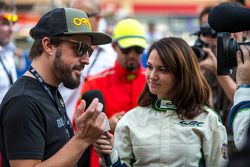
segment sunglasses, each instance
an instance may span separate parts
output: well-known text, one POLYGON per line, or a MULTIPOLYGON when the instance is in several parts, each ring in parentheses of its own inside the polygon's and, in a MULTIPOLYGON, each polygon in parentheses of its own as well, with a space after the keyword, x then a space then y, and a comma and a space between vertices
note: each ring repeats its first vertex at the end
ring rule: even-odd
POLYGON ((124 54, 128 54, 133 50, 138 54, 142 54, 144 50, 144 48, 137 46, 131 46, 133 47, 123 48, 119 47, 122 53, 124 54))
POLYGON ((16 14, 8 13, 4 13, 0 14, 0 20, 1 24, 3 24, 16 23, 18 19, 18 16, 16 14))
POLYGON ((77 45, 77 50, 76 54, 80 57, 81 57, 87 53, 88 52, 89 57, 90 57, 94 50, 94 49, 89 46, 85 43, 81 41, 77 41, 72 39, 61 38, 59 39, 70 43, 77 44, 78 46, 77 45))

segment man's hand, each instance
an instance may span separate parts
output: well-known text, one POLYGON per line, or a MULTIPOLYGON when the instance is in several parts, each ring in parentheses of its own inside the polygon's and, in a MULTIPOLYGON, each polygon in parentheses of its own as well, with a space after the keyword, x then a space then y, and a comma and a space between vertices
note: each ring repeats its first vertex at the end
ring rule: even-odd
POLYGON ((103 106, 99 101, 97 98, 95 98, 85 112, 82 112, 85 110, 86 104, 84 100, 83 99, 81 103, 79 106, 76 110, 75 116, 74 119, 76 126, 77 129, 75 133, 75 136, 80 139, 91 144, 104 133, 105 125, 105 119, 107 119, 105 115, 102 111, 103 106))
POLYGON ((206 59, 200 62, 199 63, 201 70, 208 70, 214 74, 217 75, 217 59, 216 57, 210 48, 203 48, 203 49, 207 54, 208 55, 206 59))
POLYGON ((242 45, 240 46, 242 53, 242 55, 240 51, 237 51, 236 57, 237 61, 236 75, 236 79, 237 85, 244 84, 250 84, 250 46, 246 46, 242 45))

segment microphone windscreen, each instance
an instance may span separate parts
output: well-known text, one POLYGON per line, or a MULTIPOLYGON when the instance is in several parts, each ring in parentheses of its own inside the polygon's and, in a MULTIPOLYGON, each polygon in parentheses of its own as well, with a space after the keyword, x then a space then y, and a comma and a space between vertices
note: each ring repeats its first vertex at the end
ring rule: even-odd
POLYGON ((239 32, 243 31, 250 30, 250 9, 245 8, 245 7, 238 6, 231 4, 223 4, 216 6, 213 8, 209 14, 208 20, 209 24, 212 28, 218 32, 239 32))
MULTIPOLYGON (((104 104, 103 105, 103 112, 105 112, 104 98, 102 94, 99 90, 91 90, 86 92, 82 95, 82 99, 85 100, 86 104, 86 107, 84 108, 88 108, 94 98, 98 98, 100 103, 104 104)), ((105 162, 107 166, 112 166, 112 163, 111 158, 109 154, 103 154, 103 157, 105 162)), ((110 127, 108 119, 105 119, 106 123, 105 132, 110 130, 110 127)))
POLYGON ((103 112, 105 112, 104 98, 102 94, 99 90, 91 90, 86 92, 82 95, 82 99, 85 100, 86 104, 86 107, 84 108, 88 108, 94 98, 98 98, 100 103, 104 104, 103 105, 103 112))

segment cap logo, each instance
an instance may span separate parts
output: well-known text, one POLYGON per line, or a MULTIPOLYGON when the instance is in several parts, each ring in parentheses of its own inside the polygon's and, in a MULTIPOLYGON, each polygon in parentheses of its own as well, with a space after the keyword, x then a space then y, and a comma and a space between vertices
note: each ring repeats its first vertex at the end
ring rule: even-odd
POLYGON ((83 24, 91 29, 91 25, 90 24, 89 19, 83 18, 77 18, 77 17, 73 19, 73 23, 75 26, 79 26, 83 24))

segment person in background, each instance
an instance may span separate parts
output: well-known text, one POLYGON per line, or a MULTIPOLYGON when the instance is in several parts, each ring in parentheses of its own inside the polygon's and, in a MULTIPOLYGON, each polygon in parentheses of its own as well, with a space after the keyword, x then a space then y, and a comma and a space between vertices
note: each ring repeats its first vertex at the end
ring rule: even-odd
POLYGON ((31 60, 31 65, 26 73, 13 84, 6 94, 0 106, 0 148, 3 158, 2 167, 18 167, 23 166, 27 167, 44 166, 72 167, 76 165, 79 159, 84 152, 100 135, 104 133, 106 116, 102 111, 103 105, 95 97, 89 107, 85 109, 86 105, 84 99, 76 110, 74 121, 77 128, 74 134, 71 122, 66 113, 65 104, 58 90, 58 86, 61 82, 68 88, 76 88, 80 83, 80 75, 85 65, 89 64, 89 58, 93 51, 90 45, 99 45, 112 42, 111 37, 103 33, 92 32, 91 27, 86 13, 80 10, 69 8, 54 8, 43 15, 35 26, 30 31, 30 36, 35 40, 30 50, 29 56, 31 60))
MULTIPOLYGON (((84 82, 86 76, 95 74, 113 66, 116 59, 116 55, 112 48, 111 44, 104 44, 106 45, 91 46, 94 48, 94 52, 92 54, 90 58, 90 63, 86 66, 84 71, 81 74, 81 81, 80 86, 74 89, 69 89, 63 86, 63 84, 59 85, 59 90, 65 102, 67 110, 67 113, 71 121, 73 120, 73 114, 75 110, 75 106, 79 96, 80 90, 84 82)), ((98 31, 99 23, 102 18, 101 14, 100 7, 97 1, 93 0, 72 0, 70 3, 70 7, 78 9, 84 11, 88 14, 89 19, 92 29, 92 31, 96 32, 98 31)))
POLYGON ((228 167, 248 167, 250 163, 249 154, 250 156, 250 99, 250 72, 249 74, 250 68, 250 47, 242 45, 241 50, 242 52, 238 51, 236 56, 237 62, 236 75, 237 89, 234 96, 234 104, 230 111, 229 116, 230 127, 233 128, 234 137, 234 141, 238 151, 234 152, 230 158, 228 165, 228 167))
POLYGON ((139 106, 126 113, 117 124, 114 136, 114 148, 112 134, 103 135, 94 143, 94 147, 100 156, 104 153, 109 153, 113 164, 117 166, 193 166, 222 167, 228 162, 227 151, 227 136, 225 128, 214 110, 207 105, 209 96, 209 87, 199 68, 198 62, 190 46, 181 38, 170 37, 164 38, 152 44, 149 48, 146 73, 146 78, 147 82, 139 98, 138 103, 139 106))
MULTIPOLYGON (((142 90, 145 83, 145 71, 142 67, 140 63, 141 54, 146 46, 145 32, 142 24, 134 19, 128 18, 120 21, 116 24, 114 28, 113 39, 113 47, 117 54, 117 60, 115 64, 112 68, 106 70, 98 74, 87 77, 81 89, 80 98, 82 97, 82 94, 90 90, 97 90, 101 91, 104 97, 104 103, 106 110, 106 114, 109 120, 110 127, 112 132, 114 131, 117 123, 124 114, 129 110, 137 105, 137 100, 142 90)), ((95 162, 99 162, 97 156, 95 162)), ((78 105, 80 101, 79 99, 78 105)))
POLYGON ((235 91, 236 87, 235 80, 234 82, 235 75, 234 73, 229 76, 230 75, 217 75, 217 37, 216 39, 217 33, 217 32, 214 30, 208 25, 208 19, 209 13, 212 9, 212 7, 207 7, 203 9, 204 10, 200 13, 199 18, 200 26, 207 24, 210 28, 212 32, 216 32, 216 33, 213 33, 214 35, 205 34, 201 34, 201 40, 208 44, 208 47, 203 47, 204 52, 206 53, 207 57, 199 62, 200 67, 212 91, 212 105, 218 113, 222 118, 223 124, 227 125, 227 118, 228 112, 233 102, 233 95, 235 91))
MULTIPOLYGON (((162 32, 161 34, 157 29, 156 23, 153 21, 149 21, 147 25, 146 38, 148 46, 149 46, 154 42, 158 40, 164 36, 162 32)), ((141 62, 143 67, 146 68, 147 64, 146 66, 147 60, 147 49, 145 49, 141 57, 141 62)))
POLYGON ((15 13, 15 6, 10 5, 4 2, 5 1, 0 1, 0 82, 0 103, 1 103, 4 96, 9 88, 17 78, 15 62, 15 47, 13 43, 12 44, 14 30, 13 29, 14 24, 16 23, 18 18, 16 14, 15 13))
POLYGON ((151 21, 147 24, 146 39, 149 46, 154 42, 158 40, 163 37, 163 34, 160 34, 158 30, 157 31, 156 23, 152 21, 151 21))
POLYGON ((230 112, 229 116, 230 128, 231 126, 233 128, 234 140, 237 150, 241 150, 246 142, 247 136, 247 131, 250 124, 250 109, 249 111, 250 105, 250 96, 249 92, 250 84, 250 76, 248 70, 250 62, 250 47, 248 46, 242 46, 244 45, 240 46, 241 51, 238 51, 236 56, 238 65, 236 69, 236 77, 237 89, 234 96, 234 104, 230 112))

